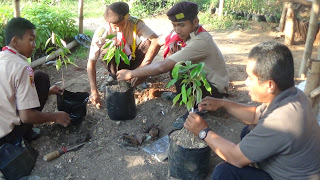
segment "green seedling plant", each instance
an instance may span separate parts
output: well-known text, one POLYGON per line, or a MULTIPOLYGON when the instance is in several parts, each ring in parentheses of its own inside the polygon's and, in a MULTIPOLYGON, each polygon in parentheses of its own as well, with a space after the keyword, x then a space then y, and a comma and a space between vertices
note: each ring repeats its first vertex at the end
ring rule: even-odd
POLYGON ((115 40, 112 39, 117 36, 115 34, 111 34, 106 37, 106 42, 102 49, 108 49, 106 54, 104 55, 103 60, 107 61, 107 64, 109 64, 111 60, 115 57, 115 62, 118 68, 121 59, 123 60, 125 64, 130 65, 130 62, 127 55, 124 53, 123 48, 124 50, 124 45, 123 40, 121 44, 122 45, 118 45, 115 40))
POLYGON ((71 65, 77 66, 72 59, 70 59, 67 55, 67 54, 71 54, 71 52, 67 47, 67 45, 65 41, 58 36, 60 35, 58 35, 53 32, 52 31, 52 36, 48 39, 46 43, 46 48, 50 42, 54 45, 53 47, 49 47, 46 51, 46 53, 51 53, 47 57, 48 60, 48 57, 54 55, 57 51, 59 49, 63 50, 61 52, 60 50, 56 61, 56 68, 58 72, 60 69, 61 68, 62 78, 62 87, 64 90, 64 77, 63 68, 60 66, 65 65, 66 70, 68 65, 69 64, 73 64, 71 65))
POLYGON ((172 80, 167 84, 167 88, 171 87, 174 84, 179 81, 181 81, 181 91, 173 100, 173 107, 178 101, 180 105, 185 104, 187 108, 188 112, 189 111, 197 104, 201 102, 203 93, 201 87, 202 86, 204 86, 207 91, 211 93, 211 87, 205 77, 206 73, 204 69, 204 67, 205 63, 201 62, 197 64, 192 64, 191 61, 186 61, 184 62, 180 62, 176 64, 172 71, 172 80))

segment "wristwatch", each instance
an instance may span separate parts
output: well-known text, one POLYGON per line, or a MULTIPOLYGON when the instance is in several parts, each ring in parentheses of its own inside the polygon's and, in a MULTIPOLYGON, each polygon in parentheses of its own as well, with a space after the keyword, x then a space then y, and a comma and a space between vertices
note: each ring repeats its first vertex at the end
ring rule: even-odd
POLYGON ((198 135, 201 140, 204 140, 206 138, 209 131, 212 131, 212 129, 208 127, 209 128, 207 128, 200 130, 199 135, 198 135))

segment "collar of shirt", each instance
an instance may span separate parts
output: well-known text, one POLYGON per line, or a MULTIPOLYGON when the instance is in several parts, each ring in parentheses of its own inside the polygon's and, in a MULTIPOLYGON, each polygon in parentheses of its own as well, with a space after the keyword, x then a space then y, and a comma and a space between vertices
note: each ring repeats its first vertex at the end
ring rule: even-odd
POLYGON ((2 51, 9 51, 9 52, 17 55, 23 59, 23 60, 27 61, 27 58, 19 53, 17 50, 10 46, 6 46, 2 48, 2 51))

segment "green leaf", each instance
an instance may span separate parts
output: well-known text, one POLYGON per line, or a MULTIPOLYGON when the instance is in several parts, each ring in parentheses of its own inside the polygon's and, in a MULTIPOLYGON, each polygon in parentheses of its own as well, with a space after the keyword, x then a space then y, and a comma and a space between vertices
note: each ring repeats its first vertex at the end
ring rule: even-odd
POLYGON ((119 55, 120 52, 118 51, 122 51, 121 50, 117 48, 115 51, 115 61, 118 67, 120 63, 120 53, 119 55))
POLYGON ((59 59, 57 60, 56 61, 56 68, 59 72, 59 70, 62 65, 61 60, 59 59))
POLYGON ((106 39, 111 39, 117 36, 116 35, 116 34, 110 34, 106 36, 106 39))
POLYGON ((186 90, 186 86, 184 83, 181 88, 182 98, 182 102, 185 103, 187 102, 187 95, 186 90))
POLYGON ((178 102, 181 96, 181 93, 177 94, 175 98, 173 100, 173 106, 178 102))
POLYGON ((179 70, 181 66, 181 64, 176 64, 172 71, 172 76, 174 79, 178 79, 179 74, 179 70))
POLYGON ((205 79, 202 75, 201 78, 201 79, 204 84, 205 87, 208 92, 210 92, 211 95, 212 91, 211 93, 212 90, 211 87, 207 80, 206 81, 206 77, 205 79))
POLYGON ((177 82, 177 79, 173 79, 170 81, 169 82, 166 86, 166 88, 169 88, 170 87, 177 82))
POLYGON ((114 42, 110 41, 109 42, 105 44, 102 48, 102 49, 106 49, 110 47, 109 46, 114 42))
POLYGON ((51 51, 53 52, 50 53, 54 53, 54 51, 51 50, 57 49, 55 47, 51 47, 49 48, 44 52, 47 53, 51 51))
POLYGON ((187 97, 190 97, 192 91, 192 87, 189 87, 187 90, 187 97))
POLYGON ((125 64, 130 65, 130 62, 127 55, 122 51, 120 51, 120 56, 124 62, 125 64))
POLYGON ((200 103, 202 99, 202 91, 200 87, 198 87, 196 93, 196 98, 197 96, 196 100, 196 104, 200 103))
POLYGON ((190 96, 188 102, 186 104, 188 112, 189 110, 190 112, 190 109, 194 107, 194 97, 192 96, 190 96))

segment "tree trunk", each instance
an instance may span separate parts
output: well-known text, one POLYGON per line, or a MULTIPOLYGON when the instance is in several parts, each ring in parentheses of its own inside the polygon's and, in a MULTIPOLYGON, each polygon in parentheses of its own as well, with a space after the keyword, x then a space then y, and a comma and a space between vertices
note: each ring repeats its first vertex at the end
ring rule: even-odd
POLYGON ((288 3, 286 2, 283 3, 283 8, 281 17, 279 25, 279 31, 282 32, 284 31, 285 23, 287 21, 285 21, 288 8, 288 3))
POLYGON ((311 68, 308 74, 307 82, 306 84, 305 91, 304 91, 307 96, 311 99, 312 105, 313 108, 315 112, 318 112, 319 106, 319 96, 317 96, 313 98, 310 97, 310 93, 319 86, 320 68, 320 61, 318 60, 311 60, 311 68))
POLYGON ((14 17, 20 17, 20 0, 13 0, 14 8, 14 17))
POLYGON ((295 31, 294 30, 296 18, 294 9, 293 8, 293 3, 289 3, 286 17, 285 30, 285 44, 288 45, 293 45, 294 43, 294 35, 295 31))
POLYGON ((79 0, 78 10, 79 14, 78 12, 79 16, 79 34, 83 34, 83 18, 84 20, 83 11, 83 1, 85 0, 79 0))
POLYGON ((219 0, 219 8, 218 13, 219 17, 223 15, 223 9, 225 0, 219 0))
POLYGON ((309 26, 308 31, 307 38, 304 51, 303 57, 301 62, 300 69, 299 73, 301 78, 305 78, 306 77, 307 67, 306 68, 307 60, 311 57, 313 46, 314 41, 318 28, 318 24, 319 10, 320 0, 314 0, 313 2, 312 9, 311 13, 309 26))

